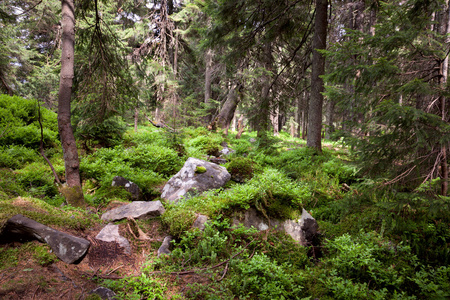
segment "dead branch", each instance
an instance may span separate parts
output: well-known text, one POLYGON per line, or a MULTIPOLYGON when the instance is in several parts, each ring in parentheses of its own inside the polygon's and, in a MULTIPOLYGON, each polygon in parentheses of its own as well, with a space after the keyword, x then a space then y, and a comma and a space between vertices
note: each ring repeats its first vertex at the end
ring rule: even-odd
POLYGON ((407 170, 393 179, 389 181, 384 183, 384 185, 389 185, 395 183, 408 176, 416 167, 417 166, 413 166, 413 167, 407 170))
POLYGON ((61 184, 61 182, 52 164, 46 156, 44 152, 43 137, 43 126, 41 120, 41 108, 39 103, 37 100, 38 110, 38 119, 40 127, 40 132, 41 136, 40 141, 40 153, 41 155, 46 161, 50 167, 52 171, 56 181, 59 184, 61 184))
POLYGON ((169 130, 170 132, 175 133, 176 133, 176 130, 175 130, 162 122, 156 123, 151 120, 147 115, 144 115, 147 120, 154 126, 158 128, 164 128, 169 130))

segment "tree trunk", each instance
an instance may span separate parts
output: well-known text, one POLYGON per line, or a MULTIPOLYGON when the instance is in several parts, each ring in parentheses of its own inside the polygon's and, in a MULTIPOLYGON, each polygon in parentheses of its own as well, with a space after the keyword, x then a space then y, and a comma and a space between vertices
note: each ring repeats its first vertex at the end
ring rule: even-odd
MULTIPOLYGON (((442 178, 441 193, 444 196, 446 196, 448 192, 449 176, 448 164, 447 159, 448 150, 445 144, 441 148, 442 155, 441 166, 441 173, 442 178)), ((441 74, 442 72, 441 80, 441 84, 444 90, 448 80, 448 75, 449 57, 447 52, 447 54, 441 65, 441 74)), ((447 1, 446 6, 447 10, 444 19, 446 19, 445 33, 446 39, 445 41, 447 45, 450 41, 448 37, 450 33, 450 1, 447 1)), ((441 116, 443 121, 447 123, 447 116, 446 97, 441 94, 440 99, 441 116)))
POLYGON ((81 183, 79 171, 79 161, 76 143, 71 125, 71 95, 72 83, 74 75, 74 50, 75 34, 74 29, 75 25, 74 6, 73 0, 62 0, 62 46, 61 63, 60 84, 58 104, 58 128, 62 144, 65 167, 66 178, 66 182, 69 188, 65 190, 66 199, 71 205, 80 206, 84 205, 84 200, 81 188, 81 183))
POLYGON ((325 57, 316 50, 326 49, 327 25, 327 12, 328 0, 316 0, 315 30, 313 40, 313 54, 312 65, 311 88, 311 96, 309 104, 308 123, 307 146, 315 149, 321 153, 321 138, 322 120, 323 98, 324 84, 322 78, 319 76, 324 75, 325 57))
POLYGON ((221 109, 215 121, 218 128, 225 129, 227 135, 228 129, 233 118, 237 107, 240 101, 240 96, 239 98, 236 90, 240 89, 240 85, 233 83, 228 94, 227 99, 221 109))
POLYGON ((334 131, 334 114, 335 102, 331 100, 330 99, 327 106, 326 119, 326 129, 325 138, 327 139, 331 139, 331 136, 334 131))
POLYGON ((212 118, 212 112, 210 108, 209 109, 210 100, 212 97, 212 87, 211 89, 212 83, 212 66, 213 52, 210 48, 206 51, 205 58, 205 94, 204 101, 205 105, 207 108, 207 113, 205 117, 206 124, 210 122, 212 118))
POLYGON ((240 139, 241 136, 245 130, 244 121, 244 117, 245 116, 241 115, 238 121, 237 132, 238 130, 237 136, 236 134, 236 139, 240 139))
POLYGON ((263 45, 262 58, 262 62, 265 69, 265 73, 261 76, 262 80, 262 88, 260 104, 259 111, 257 115, 257 119, 256 121, 258 134, 257 132, 257 137, 263 137, 265 133, 269 129, 270 115, 270 99, 269 95, 270 93, 271 83, 273 75, 273 64, 274 60, 272 54, 272 46, 270 43, 266 43, 263 45))
POLYGON ((134 121, 134 131, 137 132, 138 126, 138 121, 139 111, 138 107, 135 108, 134 121))
POLYGON ((274 136, 278 136, 279 134, 280 123, 279 106, 277 105, 274 110, 273 114, 271 114, 271 120, 273 128, 273 132, 274 136))

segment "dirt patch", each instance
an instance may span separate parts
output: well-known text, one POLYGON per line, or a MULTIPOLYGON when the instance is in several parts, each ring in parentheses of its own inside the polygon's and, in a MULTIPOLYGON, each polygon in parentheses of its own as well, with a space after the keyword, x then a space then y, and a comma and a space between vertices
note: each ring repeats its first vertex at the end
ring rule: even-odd
MULTIPOLYGON (((149 241, 136 240, 129 231, 125 222, 119 225, 119 233, 129 240, 132 248, 131 254, 127 254, 117 243, 100 241, 94 238, 104 225, 98 225, 82 232, 60 228, 58 230, 91 240, 91 246, 85 258, 77 265, 65 263, 59 260, 49 266, 42 266, 34 259, 31 253, 20 257, 16 265, 0 271, 0 299, 44 299, 48 300, 55 299, 86 299, 91 291, 101 285, 103 278, 121 278, 127 276, 135 276, 140 274, 140 269, 150 256, 154 256, 159 246, 158 240, 162 240, 164 236, 159 221, 155 220, 143 223, 144 231, 153 240, 149 241)), ((13 243, 9 244, 0 244, 1 249, 21 247, 21 243, 13 243)))

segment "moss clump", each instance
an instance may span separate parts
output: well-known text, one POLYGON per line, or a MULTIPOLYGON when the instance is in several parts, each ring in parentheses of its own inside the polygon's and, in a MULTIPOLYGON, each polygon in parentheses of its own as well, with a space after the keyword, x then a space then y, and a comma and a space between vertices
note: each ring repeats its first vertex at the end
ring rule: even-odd
POLYGON ((169 234, 175 237, 179 237, 185 231, 189 230, 194 222, 196 217, 195 212, 187 209, 178 209, 168 209, 162 216, 162 220, 163 224, 169 228, 169 234))
POLYGON ((252 178, 254 174, 261 170, 261 168, 256 162, 251 159, 243 157, 238 157, 233 159, 228 163, 225 166, 231 175, 231 179, 236 182, 240 183, 244 183, 252 178))
POLYGON ((86 205, 81 187, 78 186, 70 187, 66 185, 62 185, 59 190, 60 192, 64 197, 67 203, 75 207, 85 207, 86 205))
POLYGON ((18 198, 0 201, 0 232, 2 227, 8 219, 17 214, 21 214, 35 221, 51 227, 54 225, 79 230, 83 230, 93 225, 98 219, 97 215, 90 215, 83 209, 77 208, 70 206, 65 206, 63 209, 55 207, 41 200, 34 198, 26 198, 18 197, 18 198))
POLYGON ((208 170, 204 167, 202 166, 197 166, 195 172, 196 173, 201 173, 199 174, 204 173, 208 170))

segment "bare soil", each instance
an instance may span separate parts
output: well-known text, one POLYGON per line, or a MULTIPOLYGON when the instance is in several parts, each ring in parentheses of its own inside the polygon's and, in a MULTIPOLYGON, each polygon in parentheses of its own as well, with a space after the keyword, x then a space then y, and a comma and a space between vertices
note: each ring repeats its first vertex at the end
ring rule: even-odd
MULTIPOLYGON (((164 237, 159 221, 146 222, 144 231, 153 241, 136 239, 128 228, 127 222, 119 225, 119 232, 130 241, 132 248, 132 254, 127 254, 116 242, 104 242, 94 238, 102 228, 103 224, 82 232, 69 231, 62 228, 54 228, 64 232, 88 239, 91 243, 90 249, 84 259, 79 264, 67 264, 59 260, 47 266, 43 266, 37 263, 31 253, 21 257, 16 266, 0 270, 0 299, 44 299, 48 300, 55 299, 86 299, 92 290, 101 285, 102 280, 106 278, 115 279, 127 276, 139 276, 142 265, 150 258, 155 256, 160 243, 155 241, 161 241, 164 237)), ((21 247, 21 243, 0 244, 0 248, 21 247)))

